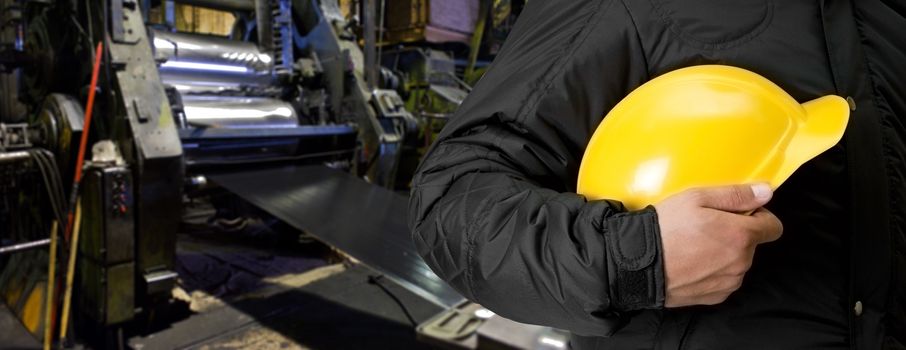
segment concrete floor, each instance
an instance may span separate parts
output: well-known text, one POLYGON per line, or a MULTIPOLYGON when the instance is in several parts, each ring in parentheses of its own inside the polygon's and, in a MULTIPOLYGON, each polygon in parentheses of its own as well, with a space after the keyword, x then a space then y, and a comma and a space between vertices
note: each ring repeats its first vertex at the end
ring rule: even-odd
MULTIPOLYGON (((133 349, 341 349, 381 348, 406 349, 428 348, 416 340, 414 323, 421 323, 442 310, 385 278, 377 277, 379 273, 346 258, 341 254, 301 233, 272 220, 257 218, 228 227, 207 221, 212 209, 202 204, 188 211, 182 232, 178 236, 177 261, 179 284, 173 291, 173 300, 155 320, 142 319, 123 328, 123 343, 133 349)), ((39 349, 40 345, 4 307, 0 305, 0 349, 39 349)), ((93 343, 77 347, 100 348, 105 346, 93 343)))

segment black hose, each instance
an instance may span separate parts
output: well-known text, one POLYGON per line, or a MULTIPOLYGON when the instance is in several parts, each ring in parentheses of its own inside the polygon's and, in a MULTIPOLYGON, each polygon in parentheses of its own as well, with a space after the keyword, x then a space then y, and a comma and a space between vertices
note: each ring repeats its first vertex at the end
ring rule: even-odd
POLYGON ((56 208, 61 217, 65 217, 66 205, 64 201, 64 192, 59 169, 54 158, 53 154, 45 150, 39 150, 38 153, 39 157, 44 163, 47 170, 51 185, 51 192, 56 199, 56 208))
POLYGON ((43 160, 48 171, 48 175, 52 187, 51 190, 54 195, 57 199, 56 206, 61 217, 65 218, 66 206, 64 199, 64 192, 60 172, 54 157, 53 154, 45 150, 40 150, 38 153, 43 160))
POLYGON ((59 170, 53 156, 49 151, 43 150, 31 150, 29 152, 42 175, 42 179, 46 190, 53 213, 57 221, 61 224, 65 224, 65 205, 63 191, 60 178, 59 170))
POLYGON ((417 327, 419 325, 411 314, 408 308, 396 295, 383 285, 380 281, 383 277, 383 275, 370 275, 368 278, 368 283, 376 285, 381 289, 397 303, 413 327, 417 327))

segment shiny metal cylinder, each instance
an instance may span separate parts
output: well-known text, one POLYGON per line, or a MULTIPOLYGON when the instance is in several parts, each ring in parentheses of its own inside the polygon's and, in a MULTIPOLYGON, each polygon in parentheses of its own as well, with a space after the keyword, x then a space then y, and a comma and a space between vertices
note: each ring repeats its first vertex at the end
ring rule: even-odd
POLYGON ((170 32, 151 28, 156 59, 163 61, 159 67, 161 78, 164 84, 174 85, 180 92, 197 93, 240 89, 245 87, 258 88, 274 85, 273 66, 273 58, 268 54, 260 51, 254 43, 231 40, 224 38, 204 35, 170 32))
POLYGON ((231 92, 242 92, 248 90, 265 89, 271 87, 270 83, 266 83, 253 79, 245 80, 234 77, 212 74, 206 74, 178 72, 161 70, 160 74, 162 81, 165 85, 172 86, 184 96, 199 94, 221 94, 231 92))
POLYGON ((28 152, 24 151, 16 151, 12 152, 0 152, 0 164, 8 162, 13 162, 25 160, 29 159, 32 156, 28 152))
POLYGON ((294 108, 288 103, 278 99, 258 97, 184 95, 182 99, 183 109, 185 113, 187 124, 192 127, 241 128, 280 128, 295 127, 299 125, 299 118, 294 108))

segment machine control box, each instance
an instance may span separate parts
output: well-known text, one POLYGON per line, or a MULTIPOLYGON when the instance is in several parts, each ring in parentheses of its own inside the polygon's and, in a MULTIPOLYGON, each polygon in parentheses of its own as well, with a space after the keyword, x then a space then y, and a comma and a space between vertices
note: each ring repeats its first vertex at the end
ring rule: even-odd
POLYGON ((134 316, 135 282, 134 245, 135 229, 134 208, 135 204, 131 171, 127 167, 95 167, 87 169, 81 185, 83 214, 81 221, 79 275, 81 310, 99 323, 106 325, 116 324, 130 320, 134 316))
POLYGON ((82 183, 83 216, 82 236, 80 240, 81 253, 86 257, 104 265, 131 262, 134 258, 134 207, 131 172, 124 167, 93 168, 87 171, 82 183))

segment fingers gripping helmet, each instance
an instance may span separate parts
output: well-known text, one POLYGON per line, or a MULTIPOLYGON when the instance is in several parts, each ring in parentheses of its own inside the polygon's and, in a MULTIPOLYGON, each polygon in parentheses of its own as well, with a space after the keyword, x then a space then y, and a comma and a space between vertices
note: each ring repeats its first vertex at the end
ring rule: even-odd
POLYGON ((690 188, 759 182, 766 182, 776 189, 800 166, 839 142, 846 127, 850 110, 847 101, 838 96, 830 95, 800 104, 778 86, 760 75, 740 68, 717 65, 703 65, 680 69, 660 76, 640 86, 615 106, 603 120, 589 142, 580 167, 577 192, 591 199, 606 199, 619 200, 630 210, 637 210, 690 188))

